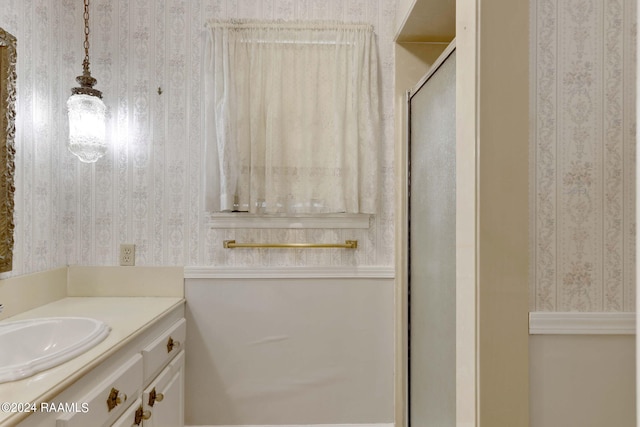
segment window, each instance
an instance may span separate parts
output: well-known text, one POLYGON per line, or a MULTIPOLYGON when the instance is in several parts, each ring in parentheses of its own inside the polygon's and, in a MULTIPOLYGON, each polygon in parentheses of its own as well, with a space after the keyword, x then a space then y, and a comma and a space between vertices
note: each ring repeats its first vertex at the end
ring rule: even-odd
POLYGON ((375 37, 370 25, 237 21, 229 22, 209 21, 205 62, 206 209, 210 212, 247 212, 255 214, 294 214, 375 213, 377 201, 380 128, 378 67, 375 37))

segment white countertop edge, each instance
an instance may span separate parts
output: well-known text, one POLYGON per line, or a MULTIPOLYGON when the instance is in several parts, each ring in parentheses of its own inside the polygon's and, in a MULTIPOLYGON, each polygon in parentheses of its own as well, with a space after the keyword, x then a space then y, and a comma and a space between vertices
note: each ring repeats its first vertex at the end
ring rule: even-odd
MULTIPOLYGON (((0 324, 13 321, 43 317, 64 316, 70 316, 75 315, 87 317, 93 317, 107 322, 112 329, 110 334, 105 340, 86 352, 58 366, 42 372, 50 372, 53 378, 44 382, 41 388, 29 386, 29 381, 42 373, 21 380, 0 384, 0 402, 31 403, 39 404, 50 400, 62 392, 141 334, 161 318, 184 303, 185 299, 178 297, 67 297, 2 320, 0 324), (109 310, 121 306, 124 301, 137 302, 142 299, 148 300, 141 306, 145 308, 135 314, 138 318, 135 325, 124 331, 124 336, 113 342, 113 335, 123 334, 122 327, 104 319, 106 313, 93 312, 90 316, 80 310, 80 314, 72 314, 70 305, 82 306, 89 302, 96 303, 104 303, 109 310), (13 387, 32 390, 33 394, 25 393, 29 396, 6 395, 7 390, 13 387), (75 364, 79 365, 70 373, 54 373, 54 371, 63 367, 68 369, 75 364), (163 303, 154 307, 149 303, 153 300, 163 303), (56 379, 57 375, 63 378, 56 379)), ((0 412, 0 426, 9 426, 14 425, 28 417, 29 413, 10 413, 0 412)), ((128 323, 123 317, 121 311, 116 313, 124 323, 128 323)))

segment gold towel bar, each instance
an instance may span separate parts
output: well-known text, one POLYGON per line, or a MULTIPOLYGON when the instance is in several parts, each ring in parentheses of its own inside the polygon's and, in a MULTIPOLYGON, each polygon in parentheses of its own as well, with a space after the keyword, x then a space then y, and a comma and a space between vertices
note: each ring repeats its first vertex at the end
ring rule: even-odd
POLYGON ((234 240, 225 240, 223 243, 223 247, 227 249, 240 248, 334 248, 353 249, 357 249, 358 241, 356 240, 346 240, 344 244, 336 243, 323 244, 309 243, 281 243, 283 244, 275 243, 238 243, 234 240))

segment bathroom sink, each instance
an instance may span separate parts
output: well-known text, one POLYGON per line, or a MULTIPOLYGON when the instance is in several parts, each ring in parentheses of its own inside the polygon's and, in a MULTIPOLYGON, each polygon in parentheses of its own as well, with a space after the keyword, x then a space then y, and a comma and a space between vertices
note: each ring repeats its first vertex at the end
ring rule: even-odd
POLYGON ((0 323, 0 383, 21 379, 58 365, 71 359, 83 353, 104 340, 110 332, 110 327, 103 322, 95 319, 82 317, 52 317, 0 323))

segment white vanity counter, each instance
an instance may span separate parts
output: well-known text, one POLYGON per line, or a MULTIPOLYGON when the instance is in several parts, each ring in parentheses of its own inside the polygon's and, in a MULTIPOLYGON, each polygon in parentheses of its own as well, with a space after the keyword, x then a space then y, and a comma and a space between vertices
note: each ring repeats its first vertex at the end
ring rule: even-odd
MULTIPOLYGON (((151 327, 170 315, 184 317, 184 299, 180 297, 67 297, 4 319, 0 324, 11 321, 47 317, 71 316, 88 317, 103 321, 110 326, 111 332, 104 340, 84 353, 58 366, 17 381, 0 384, 0 405, 4 402, 15 403, 32 403, 39 407, 40 403, 50 400, 73 384, 94 368, 122 349, 129 343, 142 335, 151 327)), ((0 427, 13 426, 28 416, 28 413, 13 413, 0 411, 0 427)))

